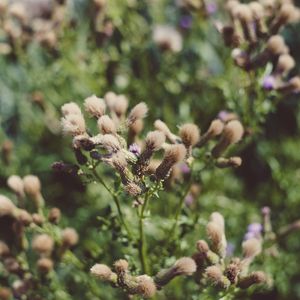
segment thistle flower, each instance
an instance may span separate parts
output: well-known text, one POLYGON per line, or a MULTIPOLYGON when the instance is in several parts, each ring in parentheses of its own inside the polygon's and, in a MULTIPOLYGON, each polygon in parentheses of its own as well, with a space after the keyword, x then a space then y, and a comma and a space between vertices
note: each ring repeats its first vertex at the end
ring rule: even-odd
POLYGON ((119 118, 120 118, 125 115, 126 112, 128 107, 128 100, 124 95, 120 95, 116 97, 112 108, 114 112, 115 112, 118 117, 119 118))
POLYGON ((86 131, 85 121, 82 115, 76 114, 67 114, 66 116, 61 119, 62 130, 65 135, 69 135, 73 136, 84 135, 86 131))
POLYGON ((249 274, 248 276, 240 278, 238 284, 238 286, 244 289, 249 288, 251 285, 256 284, 261 284, 266 283, 267 279, 267 277, 265 273, 261 271, 257 271, 249 274))
POLYGON ((53 270, 53 261, 51 259, 47 258, 43 257, 45 258, 40 258, 37 262, 37 268, 40 273, 46 274, 53 270))
POLYGON ((44 222, 45 220, 43 216, 39 214, 35 213, 33 214, 32 215, 32 219, 33 223, 39 226, 41 226, 44 222))
POLYGON ((287 48, 284 40, 282 36, 278 35, 274 35, 270 37, 267 42, 267 49, 273 56, 277 56, 281 54, 283 54, 287 52, 287 48))
POLYGON ((122 273, 128 271, 129 265, 127 260, 123 259, 118 259, 120 260, 115 261, 114 266, 114 268, 117 274, 122 273))
POLYGON ((19 209, 17 214, 17 218, 21 224, 25 226, 28 226, 32 223, 33 219, 32 221, 32 217, 26 210, 20 209, 19 209))
POLYGON ((141 133, 144 127, 144 123, 142 119, 137 119, 136 121, 129 125, 128 140, 128 144, 130 144, 134 142, 138 134, 141 133))
POLYGON ((225 275, 229 280, 231 284, 236 284, 238 280, 238 277, 241 271, 241 268, 239 260, 235 260, 237 261, 232 261, 226 268, 224 274, 225 272, 225 275))
POLYGON ((214 157, 218 157, 226 150, 229 145, 234 144, 240 141, 244 133, 244 129, 241 123, 237 120, 233 120, 233 121, 228 122, 225 126, 220 140, 216 146, 212 149, 212 154, 214 157))
POLYGON ((104 100, 106 104, 110 110, 113 110, 114 105, 117 98, 117 95, 113 92, 110 91, 108 92, 104 95, 104 100))
POLYGON ((24 185, 23 181, 20 176, 15 175, 13 175, 9 177, 7 181, 7 184, 10 189, 19 196, 22 197, 24 197, 24 185))
POLYGON ((39 234, 33 238, 32 245, 32 249, 37 253, 40 255, 49 255, 52 251, 54 246, 54 242, 52 238, 49 235, 45 234, 39 234))
POLYGON ((99 118, 105 114, 106 106, 104 100, 95 96, 96 95, 92 95, 84 100, 84 105, 85 109, 90 115, 94 117, 99 118))
POLYGON ((157 180, 161 180, 165 179, 168 175, 173 166, 177 163, 183 160, 186 155, 186 150, 184 146, 180 144, 176 145, 172 145, 165 150, 165 154, 163 160, 156 170, 156 176, 157 180))
POLYGON ((224 228, 217 222, 212 221, 207 224, 206 229, 207 235, 211 242, 211 247, 213 251, 217 253, 222 257, 224 257, 226 253, 226 244, 227 246, 224 230, 224 228))
POLYGON ((182 48, 182 38, 179 32, 174 28, 168 25, 159 25, 154 28, 153 33, 153 40, 159 47, 163 49, 170 50, 173 52, 180 52, 182 48))
POLYGON ((296 77, 291 78, 288 82, 283 84, 277 88, 277 90, 283 93, 299 93, 300 91, 300 77, 298 76, 294 76, 296 77))
POLYGON ((161 288, 167 284, 173 279, 178 276, 189 276, 196 272, 197 267, 195 261, 191 258, 187 257, 183 257, 178 260, 177 260, 173 266, 167 269, 162 270, 156 275, 154 280, 156 284, 159 288, 161 288))
POLYGON ((14 216, 16 214, 17 210, 17 208, 10 199, 3 195, 0 195, 0 217, 2 216, 6 216, 6 215, 10 216, 14 216))
POLYGON ((225 228, 225 221, 223 216, 218 212, 213 212, 210 216, 210 221, 215 223, 219 225, 222 229, 224 232, 225 228))
POLYGON ((180 129, 179 134, 183 143, 190 153, 192 147, 196 145, 199 141, 200 137, 200 131, 198 127, 194 124, 184 124, 180 129))
POLYGON ((125 191, 130 195, 134 197, 138 196, 139 195, 143 192, 142 188, 137 184, 133 182, 128 182, 125 186, 125 191))
POLYGON ((111 152, 115 153, 121 150, 121 146, 119 141, 114 135, 110 134, 106 134, 104 135, 98 135, 92 138, 91 139, 92 142, 97 145, 101 145, 103 147, 109 152, 111 153, 111 152))
POLYGON ((58 224, 58 223, 60 220, 61 216, 61 212, 59 208, 52 208, 49 212, 48 216, 48 220, 49 222, 54 224, 58 224))
POLYGON ((27 21, 28 16, 26 12, 26 9, 23 3, 19 2, 20 3, 14 3, 9 6, 9 10, 8 13, 13 17, 17 19, 23 24, 25 24, 27 21))
POLYGON ((230 157, 229 159, 221 157, 217 159, 216 164, 217 167, 222 168, 232 167, 236 168, 242 165, 242 159, 239 157, 230 157))
POLYGON ((257 239, 256 238, 252 238, 243 242, 242 246, 243 250, 243 254, 244 258, 249 259, 253 259, 253 258, 261 253, 261 242, 257 239))
POLYGON ((133 153, 135 156, 139 157, 141 153, 141 148, 138 144, 134 143, 129 146, 129 151, 133 153))
POLYGON ((160 120, 156 120, 154 123, 154 127, 158 130, 164 133, 167 139, 172 143, 176 143, 176 142, 178 139, 178 137, 172 133, 168 127, 164 122, 160 120))
POLYGON ((117 131, 116 126, 112 119, 108 116, 106 115, 104 115, 100 117, 97 122, 98 127, 102 134, 116 134, 117 131))
POLYGON ((275 72, 279 74, 285 74, 290 71, 290 70, 294 68, 295 64, 295 62, 293 58, 288 54, 283 54, 279 56, 275 72))
POLYGON ((157 289, 155 284, 153 280, 150 276, 146 275, 142 275, 137 277, 136 278, 138 284, 137 293, 137 294, 141 295, 144 298, 152 298, 156 293, 157 289))
POLYGON ((75 103, 73 102, 72 102, 64 104, 61 108, 61 111, 63 115, 63 116, 72 115, 80 115, 81 117, 82 113, 80 107, 75 103))
POLYGON ((25 193, 31 197, 34 201, 37 208, 39 208, 44 205, 44 201, 42 196, 41 193, 41 185, 40 181, 38 177, 33 175, 28 175, 23 178, 23 180, 25 193))
POLYGON ((62 232, 62 241, 63 245, 69 248, 72 247, 77 244, 79 239, 78 234, 75 229, 71 228, 65 228, 62 232))
POLYGON ((143 102, 142 102, 133 107, 129 114, 126 122, 128 127, 129 126, 130 126, 138 120, 141 119, 145 118, 148 112, 148 108, 146 104, 143 102))
POLYGON ((149 165, 150 159, 154 152, 160 150, 162 146, 165 141, 165 136, 162 132, 155 130, 157 131, 152 131, 147 134, 145 141, 145 148, 143 152, 142 152, 133 169, 134 174, 136 174, 140 176, 145 173, 146 170, 148 165, 149 165))
POLYGON ((96 277, 104 281, 115 283, 116 283, 117 279, 117 277, 116 273, 112 272, 112 271, 107 265, 101 264, 95 264, 90 270, 91 274, 96 277))
POLYGON ((212 121, 207 131, 202 136, 200 140, 197 144, 197 147, 200 147, 204 145, 211 139, 221 134, 224 128, 224 124, 221 120, 217 119, 212 121))
POLYGON ((264 77, 262 85, 264 89, 269 90, 270 90, 274 89, 276 85, 276 81, 274 76, 270 75, 264 77))
POLYGON ((217 265, 212 265, 214 266, 210 266, 205 269, 205 275, 206 277, 213 285, 226 289, 230 286, 230 282, 227 277, 224 276, 222 272, 221 267, 217 265))

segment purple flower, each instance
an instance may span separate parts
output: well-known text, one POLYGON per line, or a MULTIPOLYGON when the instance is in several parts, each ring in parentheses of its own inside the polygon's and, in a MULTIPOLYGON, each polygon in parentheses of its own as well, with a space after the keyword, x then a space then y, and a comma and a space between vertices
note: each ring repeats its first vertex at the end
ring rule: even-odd
POLYGON ((257 238, 257 234, 256 234, 253 232, 247 232, 244 236, 244 240, 248 240, 253 238, 257 238))
POLYGON ((229 116, 229 112, 224 110, 223 110, 219 112, 217 117, 222 121, 226 121, 227 119, 228 114, 229 116))
POLYGON ((273 76, 269 75, 265 77, 264 76, 263 82, 262 84, 264 89, 269 90, 270 90, 274 89, 275 85, 275 78, 273 76))
POLYGON ((184 201, 186 206, 191 206, 193 204, 194 200, 193 196, 190 194, 188 194, 185 198, 185 200, 184 201))
POLYGON ((191 28, 192 24, 192 17, 189 15, 184 15, 186 16, 182 16, 182 18, 180 20, 180 26, 185 29, 187 29, 191 28))
POLYGON ((249 225, 248 228, 248 232, 250 232, 256 234, 260 234, 263 228, 261 224, 259 223, 253 223, 249 225))
POLYGON ((234 252, 235 248, 234 244, 229 242, 227 243, 226 252, 226 256, 232 256, 234 252))
POLYGON ((207 14, 211 15, 215 13, 217 11, 217 7, 218 8, 216 3, 214 2, 209 2, 211 3, 207 3, 206 6, 206 10, 207 14))
POLYGON ((141 147, 135 143, 131 144, 129 147, 129 151, 131 152, 138 157, 141 153, 141 147))
POLYGON ((182 163, 180 166, 181 172, 184 174, 189 174, 190 173, 190 169, 188 165, 186 163, 182 163))
POLYGON ((266 206, 262 208, 261 211, 263 215, 269 215, 271 211, 270 207, 266 206))

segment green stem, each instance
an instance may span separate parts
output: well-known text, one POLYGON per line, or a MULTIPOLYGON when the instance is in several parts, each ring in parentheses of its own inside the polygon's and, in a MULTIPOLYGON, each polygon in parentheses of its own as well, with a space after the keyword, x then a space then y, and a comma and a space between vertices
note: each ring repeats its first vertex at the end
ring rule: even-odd
POLYGON ((117 208, 118 214, 120 221, 121 225, 123 225, 126 231, 129 238, 132 239, 132 235, 130 230, 125 221, 124 218, 119 200, 117 196, 106 184, 103 180, 98 174, 95 169, 93 169, 93 173, 94 175, 97 179, 103 186, 108 192, 112 197, 115 204, 117 208))
POLYGON ((139 216, 139 244, 138 246, 140 259, 143 273, 148 274, 149 274, 149 266, 147 260, 147 246, 144 231, 144 213, 146 209, 149 199, 149 193, 146 193, 144 201, 141 208, 141 212, 139 216))

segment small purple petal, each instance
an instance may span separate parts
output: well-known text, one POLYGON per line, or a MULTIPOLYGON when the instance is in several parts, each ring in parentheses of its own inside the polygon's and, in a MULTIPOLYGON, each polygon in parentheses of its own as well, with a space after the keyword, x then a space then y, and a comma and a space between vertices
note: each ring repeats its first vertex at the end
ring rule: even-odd
POLYGON ((141 149, 140 146, 135 143, 131 144, 129 147, 129 151, 131 152, 138 157, 141 153, 141 149))
POLYGON ((183 16, 180 20, 180 26, 185 29, 189 29, 192 25, 192 17, 188 15, 183 16))
POLYGON ((260 234, 263 228, 261 224, 259 223, 253 223, 249 225, 248 228, 248 232, 250 232, 256 234, 260 234))
POLYGON ((224 110, 223 110, 219 112, 217 117, 222 121, 226 121, 227 119, 228 114, 229 116, 229 112, 224 110))
POLYGON ((270 207, 266 206, 262 208, 261 211, 263 215, 269 215, 271 211, 270 207))
POLYGON ((257 238, 257 235, 255 233, 251 232, 247 232, 244 236, 244 240, 248 240, 253 238, 257 238))
POLYGON ((186 206, 191 206, 193 204, 194 200, 193 196, 190 194, 188 194, 185 198, 185 200, 184 201, 186 206))
POLYGON ((273 76, 269 75, 267 76, 263 79, 263 84, 262 84, 264 89, 269 90, 270 90, 274 89, 275 85, 275 78, 273 76))
POLYGON ((206 10, 209 15, 210 15, 214 14, 217 10, 217 8, 218 8, 216 3, 215 2, 211 2, 206 5, 206 10))
POLYGON ((190 169, 188 165, 186 163, 182 163, 180 166, 181 172, 184 174, 189 174, 190 173, 190 169))
POLYGON ((232 256, 234 252, 235 248, 234 244, 229 242, 227 244, 226 252, 226 256, 232 256))

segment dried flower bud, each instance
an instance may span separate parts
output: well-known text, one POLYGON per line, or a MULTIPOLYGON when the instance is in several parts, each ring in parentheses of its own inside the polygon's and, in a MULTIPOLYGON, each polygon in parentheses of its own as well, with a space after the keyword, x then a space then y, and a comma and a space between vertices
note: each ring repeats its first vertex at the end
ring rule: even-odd
POLYGON ((200 147, 207 143, 207 141, 221 134, 224 128, 224 124, 221 120, 217 119, 212 121, 207 131, 201 138, 197 146, 200 147))
POLYGON ((61 124, 63 132, 66 135, 76 136, 80 135, 84 135, 86 131, 85 121, 82 115, 76 114, 69 114, 67 115, 61 119, 61 124))
POLYGON ((172 133, 168 127, 164 122, 160 120, 156 120, 154 123, 154 126, 157 130, 162 132, 171 143, 176 143, 176 141, 178 138, 177 136, 172 133))
POLYGON ((9 246, 8 248, 7 244, 0 240, 0 257, 4 257, 8 255, 10 253, 9 246))
POLYGON ((47 258, 40 258, 37 262, 37 268, 40 273, 46 274, 53 270, 53 261, 51 259, 47 258))
POLYGON ((255 284, 259 284, 266 283, 267 279, 267 277, 265 273, 261 271, 257 271, 249 274, 248 276, 240 278, 238 284, 238 286, 244 289, 248 288, 252 285, 255 284))
POLYGON ((199 240, 198 242, 197 240, 196 246, 197 250, 201 253, 203 253, 203 254, 208 252, 209 251, 209 247, 206 241, 204 240, 199 240))
POLYGON ((124 115, 125 115, 126 112, 128 107, 128 100, 124 95, 120 95, 116 97, 113 107, 113 109, 116 114, 119 118, 124 115))
POLYGON ((16 214, 17 208, 10 199, 3 195, 0 195, 0 217, 5 215, 14 216, 16 214))
POLYGON ((54 246, 54 242, 52 238, 49 235, 45 234, 41 234, 34 237, 32 243, 32 247, 34 251, 41 255, 49 255, 52 251, 54 246))
POLYGON ((241 123, 237 120, 233 120, 233 121, 228 122, 225 126, 220 140, 218 144, 213 148, 212 153, 213 157, 218 157, 226 150, 229 145, 234 144, 240 141, 244 133, 244 129, 241 123))
POLYGON ((38 177, 33 175, 28 175, 23 178, 24 185, 24 189, 26 193, 30 196, 35 197, 35 196, 40 194, 41 190, 41 185, 40 181, 38 177))
POLYGON ((153 33, 153 41, 163 50, 170 50, 173 52, 180 52, 182 48, 182 38, 179 32, 174 28, 168 25, 158 25, 154 28, 153 33))
POLYGON ((142 102, 133 107, 129 114, 128 118, 127 119, 127 125, 130 126, 139 119, 142 119, 146 117, 148 110, 148 109, 147 105, 143 102, 142 102))
POLYGON ((255 257, 256 256, 261 253, 261 243, 258 239, 254 238, 252 238, 243 242, 242 246, 243 250, 243 255, 246 259, 250 258, 251 259, 255 257))
POLYGON ((145 146, 146 150, 144 151, 149 151, 152 153, 161 149, 162 146, 165 141, 165 135, 159 131, 152 131, 148 133, 146 138, 145 141, 145 146))
POLYGON ((33 223, 39 226, 41 226, 44 222, 45 220, 43 216, 39 214, 35 213, 32 215, 32 219, 33 223))
POLYGON ((117 275, 106 265, 102 264, 95 264, 90 270, 91 274, 96 277, 104 281, 113 282, 115 283, 117 279, 117 275))
POLYGON ((141 276, 136 277, 138 285, 137 290, 137 294, 141 295, 144 298, 150 298, 154 296, 156 292, 156 286, 153 280, 150 276, 146 275, 141 275, 141 276))
POLYGON ((116 126, 112 119, 107 115, 104 115, 100 117, 97 122, 98 127, 102 134, 116 134, 117 131, 116 126))
POLYGON ((277 88, 277 90, 283 93, 299 93, 300 91, 300 77, 298 76, 294 76, 296 77, 291 78, 288 82, 283 84, 277 88))
POLYGON ((72 247, 77 244, 79 239, 78 234, 75 229, 71 228, 65 228, 62 232, 62 240, 63 244, 67 247, 72 247))
POLYGON ((183 143, 186 147, 187 148, 192 147, 199 141, 200 137, 200 131, 198 127, 194 124, 184 124, 180 129, 179 134, 181 138, 183 143))
POLYGON ((239 157, 230 157, 229 159, 221 157, 219 158, 218 158, 216 162, 216 166, 220 168, 235 167, 233 168, 239 167, 242 163, 242 159, 239 157))
POLYGON ((15 175, 13 175, 8 178, 7 183, 8 187, 19 196, 23 197, 24 195, 24 185, 23 181, 20 176, 15 175))
POLYGON ((281 7, 277 16, 273 21, 271 25, 270 32, 273 34, 277 33, 280 29, 281 27, 285 25, 289 22, 293 21, 295 18, 297 9, 296 8, 293 4, 289 3, 284 3, 281 7))
POLYGON ((137 184, 133 182, 128 182, 125 186, 125 191, 130 195, 134 197, 138 196, 139 195, 143 192, 142 188, 137 184))
POLYGON ((261 3, 260 3, 256 1, 253 1, 249 3, 249 8, 251 9, 253 17, 255 18, 253 19, 259 20, 263 18, 264 16, 264 9, 261 3))
POLYGON ((48 216, 48 220, 50 223, 57 224, 60 220, 61 216, 61 212, 59 208, 52 208, 49 212, 48 216))
POLYGON ((288 72, 295 67, 295 62, 293 58, 288 54, 283 54, 279 56, 278 61, 276 68, 276 72, 280 74, 282 73, 284 74, 288 72))
POLYGON ((276 56, 286 53, 286 45, 284 40, 282 36, 278 35, 272 35, 267 42, 267 49, 272 55, 276 56))
POLYGON ((17 217, 20 223, 25 226, 29 226, 32 223, 33 219, 32 221, 32 217, 26 210, 20 209, 18 211, 18 215, 17 217))
POLYGON ((173 279, 178 276, 189 276, 196 272, 197 267, 196 262, 191 258, 187 257, 183 257, 179 259, 178 259, 173 266, 167 269, 164 269, 159 272, 155 277, 155 282, 159 289, 160 288, 161 288, 167 284, 173 279))
POLYGON ((165 154, 163 160, 156 170, 156 178, 159 180, 165 179, 168 175, 172 167, 177 163, 181 161, 185 158, 186 152, 186 150, 184 146, 180 144, 176 144, 178 145, 172 145, 166 149, 165 154))
POLYGON ((205 269, 205 273, 206 277, 213 285, 226 289, 230 286, 230 282, 223 274, 220 266, 214 265, 212 266, 210 266, 205 269))
POLYGON ((226 267, 225 272, 226 277, 228 278, 231 283, 232 284, 236 284, 238 279, 238 277, 241 271, 241 267, 239 262, 235 262, 233 261, 226 267))
POLYGON ((220 224, 212 221, 207 224, 206 229, 207 235, 211 242, 211 247, 213 251, 217 253, 222 257, 224 257, 226 253, 226 247, 227 245, 224 230, 220 224))
POLYGON ((96 95, 92 95, 84 100, 84 106, 86 111, 92 116, 98 118, 105 114, 106 106, 104 100, 95 96, 96 95))
POLYGON ((213 212, 210 216, 210 221, 211 221, 218 224, 222 229, 224 232, 225 228, 225 221, 223 216, 218 212, 213 212))
POLYGON ((122 259, 115 261, 114 266, 114 268, 117 274, 128 271, 128 269, 129 265, 127 261, 123 259, 122 259))
POLYGON ((116 101, 117 97, 117 95, 113 92, 109 91, 111 92, 107 92, 104 96, 104 99, 106 104, 109 108, 111 110, 113 109, 115 101, 116 101))
POLYGON ((63 116, 72 115, 80 115, 81 117, 82 113, 80 107, 75 103, 73 102, 72 102, 64 104, 61 108, 61 111, 63 115, 63 116))

